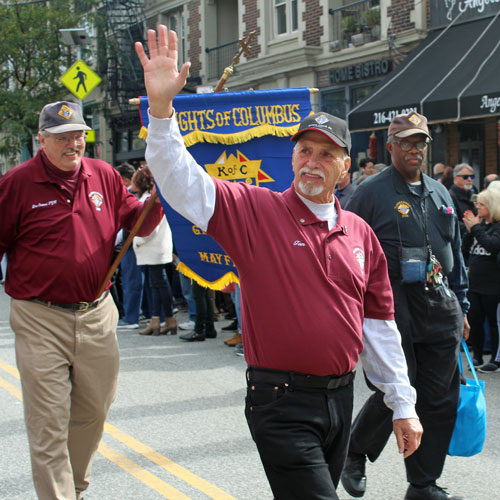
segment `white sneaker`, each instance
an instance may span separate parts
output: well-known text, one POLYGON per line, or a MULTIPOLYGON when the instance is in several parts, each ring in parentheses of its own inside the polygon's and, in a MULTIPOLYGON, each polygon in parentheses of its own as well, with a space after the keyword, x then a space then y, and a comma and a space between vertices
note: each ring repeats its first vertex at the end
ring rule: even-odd
POLYGON ((195 322, 190 320, 189 321, 182 323, 178 325, 178 328, 182 330, 193 330, 195 326, 195 322))
POLYGON ((121 320, 119 320, 117 327, 119 329, 135 329, 139 328, 139 324, 137 323, 126 323, 125 321, 121 320))

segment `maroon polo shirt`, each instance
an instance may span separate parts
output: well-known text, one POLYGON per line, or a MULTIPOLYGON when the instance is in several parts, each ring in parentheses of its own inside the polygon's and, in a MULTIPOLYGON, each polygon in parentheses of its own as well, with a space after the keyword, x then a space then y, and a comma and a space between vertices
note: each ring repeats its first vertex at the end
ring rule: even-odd
POLYGON ((221 245, 233 260, 238 270, 241 283, 242 327, 246 360, 250 365, 273 369, 286 370, 317 375, 344 374, 354 369, 363 348, 362 329, 364 317, 385 320, 394 319, 393 301, 385 257, 378 241, 370 227, 355 214, 342 210, 337 200, 338 223, 329 231, 327 223, 318 219, 301 201, 293 187, 282 193, 241 183, 231 183, 214 179, 216 190, 215 212, 209 223, 208 231, 221 245))
MULTIPOLYGON (((145 206, 136 199, 125 187, 118 172, 105 162, 83 157, 77 182, 73 194, 67 188, 65 179, 50 175, 44 163, 49 161, 41 150, 35 157, 11 169, 0 180, 0 255, 7 253, 8 267, 5 289, 10 296, 19 299, 40 298, 60 303, 69 303, 94 300, 110 266, 117 232, 120 228, 131 229, 145 206)), ((147 236, 160 221, 163 214, 160 204, 155 205, 137 234, 147 236)))

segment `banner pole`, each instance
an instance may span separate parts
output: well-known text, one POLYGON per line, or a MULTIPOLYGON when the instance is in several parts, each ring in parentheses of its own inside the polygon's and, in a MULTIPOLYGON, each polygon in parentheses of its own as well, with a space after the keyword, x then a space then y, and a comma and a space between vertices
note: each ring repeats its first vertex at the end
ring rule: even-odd
POLYGON ((139 230, 154 204, 158 198, 156 191, 155 191, 148 200, 147 204, 130 232, 129 236, 123 244, 120 251, 113 262, 106 275, 99 290, 97 297, 98 299, 103 294, 106 289, 107 285, 121 261, 125 253, 133 242, 133 239, 139 230))

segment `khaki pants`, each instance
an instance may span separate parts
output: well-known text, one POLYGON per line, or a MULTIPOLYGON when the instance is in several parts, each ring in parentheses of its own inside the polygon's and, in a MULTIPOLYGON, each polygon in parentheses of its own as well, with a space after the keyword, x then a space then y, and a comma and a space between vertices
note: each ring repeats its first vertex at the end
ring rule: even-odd
POLYGON ((78 500, 89 483, 91 459, 99 444, 108 410, 116 394, 119 365, 119 354, 116 336, 118 313, 110 294, 94 308, 84 312, 75 312, 56 307, 50 307, 30 301, 12 299, 10 321, 15 334, 16 359, 21 378, 26 426, 29 441, 33 476, 36 491, 40 500, 78 500))

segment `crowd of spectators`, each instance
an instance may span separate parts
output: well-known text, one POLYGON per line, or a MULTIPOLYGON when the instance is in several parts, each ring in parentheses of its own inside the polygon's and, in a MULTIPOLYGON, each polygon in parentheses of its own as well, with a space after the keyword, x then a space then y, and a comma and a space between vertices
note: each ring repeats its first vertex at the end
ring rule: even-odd
MULTIPOLYGON (((228 324, 221 327, 222 333, 234 333, 232 337, 225 339, 224 344, 235 348, 235 354, 243 357, 239 300, 239 287, 235 284, 228 290, 221 292, 207 289, 178 272, 175 268, 178 262, 171 231, 165 216, 152 234, 147 237, 135 237, 123 256, 119 267, 114 277, 113 296, 120 312, 119 330, 136 330, 139 334, 156 336, 166 334, 176 335, 179 329, 186 332, 179 336, 181 340, 191 342, 218 337, 214 321, 229 320, 228 324), (175 315, 181 309, 189 315, 187 321, 178 324, 175 315)), ((135 166, 126 162, 116 167, 121 176, 125 186, 141 201, 146 201, 151 195, 154 184, 151 173, 146 165, 135 166)), ((122 231, 117 242, 115 258, 129 235, 128 231, 122 231)))

